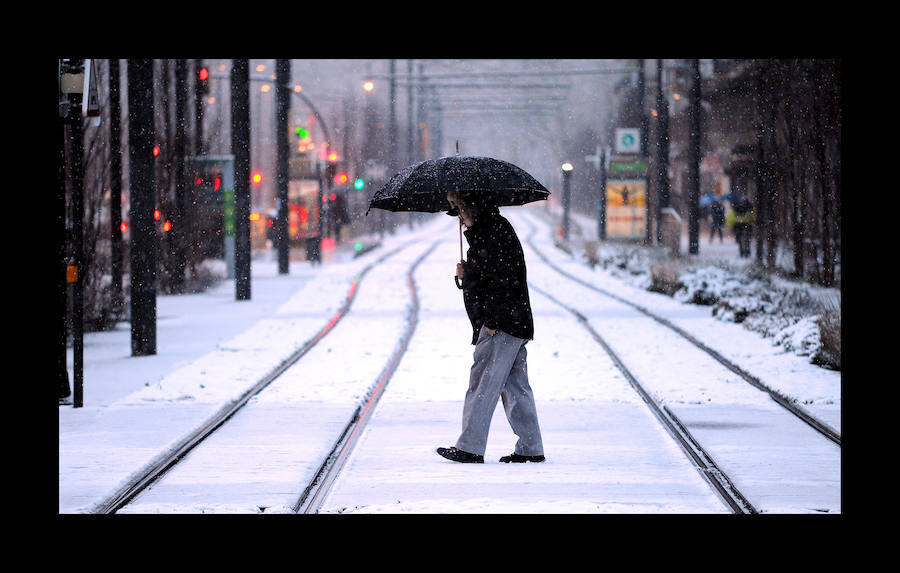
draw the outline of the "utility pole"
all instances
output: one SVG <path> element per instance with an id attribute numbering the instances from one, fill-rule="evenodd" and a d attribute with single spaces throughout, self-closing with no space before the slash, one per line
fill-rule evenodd
<path id="1" fill-rule="evenodd" d="M 424 64 L 420 61 L 418 64 L 418 69 L 419 85 L 416 90 L 417 103 L 416 110 L 416 145 L 415 162 L 427 160 L 427 153 L 424 148 L 425 137 L 423 133 L 423 126 L 427 124 L 424 112 L 424 93 L 425 89 L 424 84 Z"/>
<path id="2" fill-rule="evenodd" d="M 58 213 L 59 219 L 58 251 L 59 257 L 58 280 L 59 290 L 58 299 L 61 334 L 58 358 L 58 396 L 60 402 L 72 394 L 68 382 L 66 337 L 67 285 L 72 283 L 72 333 L 73 339 L 74 407 L 82 407 L 83 337 L 82 287 L 77 275 L 82 256 L 82 227 L 83 213 L 82 200 L 83 186 L 81 173 L 83 148 L 82 135 L 82 108 L 84 61 L 75 59 L 59 59 L 58 63 L 59 83 L 58 148 Z M 67 170 L 66 145 L 67 137 L 71 141 L 70 156 L 72 215 L 72 257 L 67 258 L 66 203 L 66 176 Z"/>
<path id="3" fill-rule="evenodd" d="M 187 254 L 190 236 L 190 229 L 187 223 L 190 204 L 186 183 L 184 168 L 186 151 L 185 147 L 185 129 L 187 94 L 187 60 L 178 58 L 175 63 L 175 114 L 174 147 L 175 208 L 172 221 L 173 227 L 171 232 L 174 245 L 174 266 L 172 280 L 176 292 L 183 292 L 186 278 Z"/>
<path id="4" fill-rule="evenodd" d="M 765 238 L 771 231 L 769 213 L 770 205 L 768 199 L 769 186 L 767 176 L 766 156 L 764 152 L 766 144 L 766 130 L 764 108 L 764 76 L 763 71 L 758 64 L 754 71 L 755 89 L 754 99 L 755 103 L 755 169 L 754 173 L 758 214 L 757 220 L 756 247 L 757 262 L 762 266 L 765 247 Z"/>
<path id="5" fill-rule="evenodd" d="M 406 164 L 409 165 L 413 163 L 413 150 L 414 146 L 413 141 L 413 127 L 414 123 L 413 108 L 413 82 L 409 82 L 407 86 L 407 142 L 406 146 L 407 152 L 406 156 L 407 158 Z M 407 73 L 410 78 L 413 74 L 413 60 L 407 60 Z"/>
<path id="6" fill-rule="evenodd" d="M 67 361 L 67 328 L 66 319 L 67 315 L 66 248 L 66 175 L 65 143 L 66 131 L 64 118 L 60 114 L 57 118 L 57 190 L 54 207 L 55 220 L 54 225 L 57 254 L 57 258 L 55 270 L 57 294 L 55 298 L 55 309 L 54 315 L 59 336 L 57 343 L 58 398 L 60 405 L 71 395 L 71 391 L 68 378 Z"/>
<path id="7" fill-rule="evenodd" d="M 121 146 L 120 63 L 118 59 L 109 59 L 110 137 L 110 228 L 111 250 L 111 282 L 114 308 L 117 314 L 124 304 L 124 298 L 122 284 L 123 279 L 122 218 L 121 210 L 122 186 Z"/>
<path id="8" fill-rule="evenodd" d="M 279 274 L 289 274 L 288 205 L 288 181 L 289 177 L 288 168 L 288 117 L 290 110 L 290 94 L 289 87 L 291 75 L 291 62 L 287 59 L 277 59 L 276 64 L 276 132 L 277 160 L 276 179 L 278 202 L 278 210 L 275 229 L 275 234 L 278 253 L 278 262 Z"/>
<path id="9" fill-rule="evenodd" d="M 154 82 L 153 59 L 128 60 L 129 160 L 131 206 L 130 217 L 132 233 L 131 260 L 131 339 L 133 356 L 156 355 L 156 253 L 158 248 L 154 218 L 156 187 L 152 150 L 155 138 L 153 88 Z"/>
<path id="10" fill-rule="evenodd" d="M 639 103 L 640 137 L 640 154 L 645 165 L 649 164 L 649 133 L 648 116 L 646 112 L 646 84 L 645 63 L 645 59 L 639 59 L 638 79 Z M 649 185 L 647 185 L 648 190 L 645 196 L 646 206 L 646 225 L 645 242 L 652 244 L 651 235 L 652 207 L 649 198 Z"/>
<path id="11" fill-rule="evenodd" d="M 606 240 L 606 222 L 607 188 L 606 155 L 606 146 L 598 149 L 599 156 L 600 184 L 600 195 L 598 203 L 598 240 Z"/>
<path id="12" fill-rule="evenodd" d="M 389 100 L 389 125 L 388 158 L 388 174 L 396 173 L 399 169 L 398 144 L 396 114 L 396 78 L 395 73 L 396 61 L 391 58 L 389 66 L 390 79 Z M 393 234 L 395 229 L 393 220 L 388 220 L 390 227 L 390 233 Z"/>
<path id="13" fill-rule="evenodd" d="M 203 143 L 203 112 L 204 108 L 203 103 L 204 95 L 202 87 L 202 83 L 199 78 L 199 73 L 203 66 L 203 59 L 194 59 L 194 96 L 195 118 L 195 130 L 194 155 L 199 157 L 204 154 Z"/>
<path id="14" fill-rule="evenodd" d="M 235 278 L 236 300 L 247 300 L 251 299 L 250 270 L 250 241 L 249 224 L 250 202 L 250 112 L 249 75 L 249 59 L 234 59 L 232 63 L 231 90 L 231 142 L 234 159 L 234 213 L 235 235 Z"/>
<path id="15" fill-rule="evenodd" d="M 690 90 L 689 119 L 690 128 L 688 154 L 688 197 L 689 219 L 688 225 L 689 237 L 689 254 L 699 254 L 699 214 L 700 174 L 699 169 L 701 149 L 701 94 L 699 60 L 694 59 L 689 62 L 692 76 L 692 81 Z"/>
<path id="16" fill-rule="evenodd" d="M 657 243 L 661 244 L 663 240 L 662 225 L 662 210 L 669 207 L 669 179 L 668 175 L 669 153 L 669 117 L 668 102 L 663 81 L 663 59 L 657 59 L 657 93 L 656 97 L 657 119 L 656 133 L 657 137 L 657 158 L 656 162 L 657 170 L 656 184 L 657 190 L 657 211 L 656 215 L 657 227 Z"/>
<path id="17" fill-rule="evenodd" d="M 73 251 L 70 263 L 70 281 L 73 285 L 73 295 L 72 299 L 73 357 L 74 379 L 73 406 L 77 408 L 83 406 L 83 302 L 84 298 L 83 265 L 84 261 L 83 248 L 83 221 L 84 217 L 83 194 L 84 189 L 83 178 L 83 117 L 81 105 L 74 105 L 71 111 L 72 122 L 70 127 L 71 147 L 72 217 L 72 233 Z M 82 99 L 88 95 L 82 93 Z"/>
<path id="18" fill-rule="evenodd" d="M 396 86 L 395 71 L 396 61 L 392 59 L 390 62 L 390 82 L 389 105 L 389 135 L 388 150 L 389 148 L 388 169 L 388 173 L 394 173 L 398 170 L 397 137 L 396 108 Z"/>
<path id="19" fill-rule="evenodd" d="M 414 122 L 413 111 L 413 82 L 409 82 L 407 89 L 407 153 L 407 160 L 406 165 L 411 165 L 413 162 L 413 126 Z M 410 78 L 413 74 L 413 60 L 409 59 L 407 62 L 407 73 Z M 413 229 L 414 213 L 410 210 L 408 222 L 410 231 Z"/>

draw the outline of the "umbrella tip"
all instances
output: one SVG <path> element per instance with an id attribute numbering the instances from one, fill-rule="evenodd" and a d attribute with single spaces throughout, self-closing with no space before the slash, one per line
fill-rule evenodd
<path id="1" fill-rule="evenodd" d="M 457 139 L 456 141 L 456 153 L 458 156 L 459 152 L 459 143 Z"/>

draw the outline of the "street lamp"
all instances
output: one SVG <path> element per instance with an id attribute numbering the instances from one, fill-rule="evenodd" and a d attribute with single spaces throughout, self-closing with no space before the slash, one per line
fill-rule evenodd
<path id="1" fill-rule="evenodd" d="M 375 86 L 373 81 L 368 79 L 363 83 L 363 90 L 368 93 L 373 91 Z"/>
<path id="2" fill-rule="evenodd" d="M 570 198 L 570 190 L 569 179 L 574 166 L 569 162 L 564 162 L 561 167 L 563 174 L 563 236 L 564 240 L 568 241 L 569 235 L 569 220 Z"/>

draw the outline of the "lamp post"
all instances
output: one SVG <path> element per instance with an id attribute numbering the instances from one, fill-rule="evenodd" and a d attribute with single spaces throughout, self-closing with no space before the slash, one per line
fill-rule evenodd
<path id="1" fill-rule="evenodd" d="M 365 101 L 365 146 L 363 154 L 365 169 L 364 176 L 368 184 L 374 179 L 379 180 L 383 179 L 383 173 L 384 169 L 383 160 L 374 149 L 373 143 L 375 139 L 375 127 L 376 123 L 373 96 L 376 86 L 373 79 L 366 77 L 362 87 L 366 94 Z M 379 237 L 383 238 L 385 230 L 385 211 L 379 209 L 374 224 L 378 228 Z"/>
<path id="2" fill-rule="evenodd" d="M 570 186 L 569 181 L 573 165 L 569 162 L 564 162 L 561 167 L 563 175 L 563 237 L 567 242 L 569 238 L 569 220 L 570 198 Z"/>

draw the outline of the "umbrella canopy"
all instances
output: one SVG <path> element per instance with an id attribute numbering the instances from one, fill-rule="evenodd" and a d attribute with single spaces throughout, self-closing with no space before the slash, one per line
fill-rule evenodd
<path id="1" fill-rule="evenodd" d="M 709 205 L 716 201 L 720 201 L 724 198 L 718 196 L 711 193 L 705 193 L 699 200 L 699 206 L 702 207 Z"/>
<path id="2" fill-rule="evenodd" d="M 498 206 L 520 205 L 549 198 L 549 191 L 527 172 L 511 163 L 488 157 L 454 155 L 425 161 L 409 166 L 395 175 L 379 190 L 374 194 L 369 206 L 390 211 L 412 211 L 433 213 L 452 210 L 446 196 L 449 191 L 459 191 L 463 198 L 476 194 L 480 197 L 489 199 Z"/>

